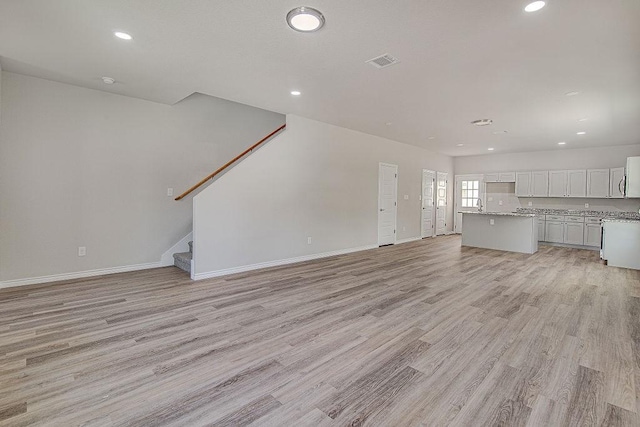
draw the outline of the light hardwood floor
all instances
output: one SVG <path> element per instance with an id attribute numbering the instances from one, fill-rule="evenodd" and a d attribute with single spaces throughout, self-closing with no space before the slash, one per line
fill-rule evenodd
<path id="1" fill-rule="evenodd" d="M 640 273 L 601 265 L 596 252 L 544 246 L 534 256 L 460 247 L 459 236 L 450 236 L 194 283 L 183 272 L 172 267 L 0 291 L 0 425 L 112 426 L 199 425 L 311 426 L 356 425 L 396 426 L 565 425 L 640 425 Z"/>

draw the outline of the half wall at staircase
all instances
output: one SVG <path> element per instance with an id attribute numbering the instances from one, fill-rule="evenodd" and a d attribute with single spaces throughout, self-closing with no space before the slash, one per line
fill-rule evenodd
<path id="1" fill-rule="evenodd" d="M 416 239 L 420 237 L 420 209 L 422 168 L 446 172 L 453 176 L 453 158 L 413 146 L 288 114 L 286 130 L 194 197 L 194 278 L 204 278 L 331 254 L 375 247 L 377 242 L 378 164 L 384 162 L 398 165 L 398 241 Z M 447 225 L 451 228 L 453 213 L 450 193 Z"/>

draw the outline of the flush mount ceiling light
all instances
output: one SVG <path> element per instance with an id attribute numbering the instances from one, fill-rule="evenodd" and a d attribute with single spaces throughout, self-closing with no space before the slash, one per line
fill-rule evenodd
<path id="1" fill-rule="evenodd" d="M 558 145 L 566 145 L 566 142 L 558 142 Z"/>
<path id="2" fill-rule="evenodd" d="M 578 95 L 581 92 L 576 91 L 573 91 L 565 93 L 565 96 L 569 96 L 569 97 Z"/>
<path id="3" fill-rule="evenodd" d="M 575 133 L 578 135 L 585 135 L 586 133 L 585 131 L 581 131 L 579 132 Z"/>
<path id="4" fill-rule="evenodd" d="M 288 12 L 286 19 L 289 26 L 293 29 L 300 32 L 313 32 L 318 30 L 325 24 L 325 19 L 322 13 L 315 9 L 308 7 L 298 7 Z"/>
<path id="5" fill-rule="evenodd" d="M 296 90 L 294 90 L 290 92 L 291 95 L 296 96 L 300 96 L 301 94 L 301 92 Z"/>
<path id="6" fill-rule="evenodd" d="M 488 151 L 494 151 L 494 148 L 488 148 Z"/>
<path id="7" fill-rule="evenodd" d="M 133 37 L 129 34 L 124 32 L 114 32 L 114 35 L 119 38 L 125 40 L 132 40 Z"/>
<path id="8" fill-rule="evenodd" d="M 524 10 L 527 12 L 533 12 L 537 11 L 541 9 L 545 6 L 545 1 L 534 1 L 526 6 Z"/>
<path id="9" fill-rule="evenodd" d="M 479 119 L 471 122 L 473 124 L 477 126 L 485 126 L 493 124 L 491 119 Z"/>
<path id="10" fill-rule="evenodd" d="M 103 84 L 104 83 L 108 85 L 113 85 L 115 83 L 115 79 L 110 77 L 102 77 Z"/>

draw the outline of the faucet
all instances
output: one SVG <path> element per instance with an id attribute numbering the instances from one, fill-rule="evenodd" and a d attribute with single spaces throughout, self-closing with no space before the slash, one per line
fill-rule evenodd
<path id="1" fill-rule="evenodd" d="M 482 199 L 478 198 L 477 202 L 476 204 L 478 208 L 478 212 L 482 212 L 483 206 Z"/>

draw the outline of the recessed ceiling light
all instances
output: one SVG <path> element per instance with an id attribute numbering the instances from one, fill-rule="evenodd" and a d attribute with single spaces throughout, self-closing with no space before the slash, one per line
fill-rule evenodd
<path id="1" fill-rule="evenodd" d="M 566 142 L 562 141 L 564 142 L 558 142 L 558 145 L 566 145 Z"/>
<path id="2" fill-rule="evenodd" d="M 578 135 L 585 135 L 586 133 L 585 131 L 581 131 L 579 132 L 575 133 Z"/>
<path id="3" fill-rule="evenodd" d="M 113 85 L 115 83 L 115 79 L 114 79 L 110 77 L 102 77 L 102 81 L 106 84 L 109 85 Z"/>
<path id="4" fill-rule="evenodd" d="M 465 145 L 461 143 L 456 145 L 458 146 L 456 147 L 461 147 Z"/>
<path id="5" fill-rule="evenodd" d="M 477 126 L 485 126 L 493 124 L 491 119 L 479 119 L 471 122 L 473 124 Z"/>
<path id="6" fill-rule="evenodd" d="M 321 12 L 315 9 L 307 7 L 298 7 L 288 12 L 286 19 L 289 26 L 296 31 L 305 32 L 313 32 L 319 30 L 324 25 L 325 19 Z"/>
<path id="7" fill-rule="evenodd" d="M 541 9 L 545 6 L 545 1 L 534 1 L 526 6 L 524 10 L 527 12 L 533 12 L 537 11 Z"/>
<path id="8" fill-rule="evenodd" d="M 501 130 L 503 131 L 497 131 L 491 132 L 495 135 L 503 134 L 507 134 L 509 132 L 505 130 Z"/>
<path id="9" fill-rule="evenodd" d="M 292 94 L 290 95 L 297 96 L 301 95 L 301 92 L 296 90 L 294 90 L 290 92 Z"/>
<path id="10" fill-rule="evenodd" d="M 488 151 L 494 151 L 494 148 L 488 148 Z"/>
<path id="11" fill-rule="evenodd" d="M 124 32 L 114 32 L 114 35 L 119 38 L 125 40 L 132 40 L 133 37 L 129 34 Z"/>
<path id="12" fill-rule="evenodd" d="M 390 122 L 386 122 L 386 124 L 385 122 L 386 126 L 390 126 L 394 123 Z"/>
<path id="13" fill-rule="evenodd" d="M 574 96 L 579 94 L 581 92 L 576 91 L 573 91 L 565 93 L 565 96 Z"/>
<path id="14" fill-rule="evenodd" d="M 577 121 L 581 122 L 584 122 L 588 120 L 588 118 L 582 118 Z"/>
<path id="15" fill-rule="evenodd" d="M 426 139 L 430 140 L 434 140 L 435 138 L 435 136 L 430 136 Z"/>

